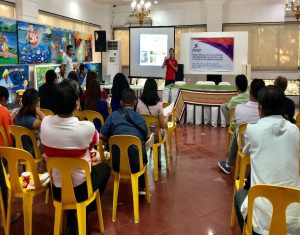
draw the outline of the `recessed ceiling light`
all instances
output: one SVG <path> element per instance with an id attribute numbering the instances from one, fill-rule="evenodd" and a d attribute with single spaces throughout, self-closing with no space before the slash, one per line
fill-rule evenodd
<path id="1" fill-rule="evenodd" d="M 159 1 L 154 1 L 154 4 L 157 4 L 158 2 Z"/>

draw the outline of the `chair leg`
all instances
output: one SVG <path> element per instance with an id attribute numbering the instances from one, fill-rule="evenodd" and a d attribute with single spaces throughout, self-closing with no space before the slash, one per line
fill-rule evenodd
<path id="1" fill-rule="evenodd" d="M 177 127 L 174 128 L 175 140 L 176 146 L 176 150 L 178 150 L 178 140 Z"/>
<path id="2" fill-rule="evenodd" d="M 228 155 L 229 149 L 230 147 L 231 135 L 232 134 L 228 133 L 226 144 L 226 155 Z"/>
<path id="3" fill-rule="evenodd" d="M 33 198 L 33 193 L 29 193 L 31 192 L 27 193 L 24 193 L 23 196 L 23 204 L 24 222 L 24 234 L 27 235 L 31 235 L 32 233 L 32 216 Z"/>
<path id="4" fill-rule="evenodd" d="M 100 194 L 98 190 L 96 197 L 97 212 L 98 216 L 99 224 L 100 228 L 100 232 L 103 233 L 104 233 L 104 225 L 102 211 L 100 196 Z"/>
<path id="5" fill-rule="evenodd" d="M 48 188 L 45 193 L 45 204 L 48 204 L 49 200 L 49 188 Z"/>
<path id="6" fill-rule="evenodd" d="M 154 171 L 154 180 L 157 181 L 158 181 L 158 148 L 159 147 L 155 146 L 153 148 L 153 161 L 154 165 L 153 163 L 154 167 L 153 166 L 154 170 L 153 168 Z M 165 150 L 165 154 L 166 156 L 166 152 Z"/>
<path id="7" fill-rule="evenodd" d="M 116 222 L 117 204 L 118 198 L 119 184 L 120 178 L 119 174 L 115 173 L 114 174 L 114 186 L 113 199 L 113 203 L 112 220 L 114 222 Z"/>
<path id="8" fill-rule="evenodd" d="M 150 202 L 151 199 L 149 198 L 151 197 L 149 188 L 148 175 L 147 171 L 147 167 L 146 167 L 144 175 L 145 185 L 146 195 L 146 199 L 149 204 Z"/>
<path id="9" fill-rule="evenodd" d="M 12 205 L 12 194 L 10 190 L 8 190 L 7 203 L 7 213 L 5 229 L 6 233 L 9 234 L 10 232 L 11 215 Z"/>
<path id="10" fill-rule="evenodd" d="M 61 234 L 63 225 L 62 206 L 62 204 L 61 203 L 57 203 L 56 205 L 55 203 L 55 211 L 54 228 L 54 235 L 58 235 Z"/>
<path id="11" fill-rule="evenodd" d="M 232 205 L 231 214 L 231 223 L 230 225 L 232 229 L 235 225 L 236 213 L 236 211 L 235 213 L 234 198 L 235 192 L 236 192 L 234 188 L 233 195 Z"/>
<path id="12" fill-rule="evenodd" d="M 77 210 L 77 215 L 78 231 L 78 235 L 86 235 L 86 206 L 85 206 L 82 204 L 77 204 L 76 208 Z"/>
<path id="13" fill-rule="evenodd" d="M 170 167 L 169 164 L 169 160 L 168 156 L 167 152 L 168 154 L 167 143 L 164 144 L 165 156 L 166 164 L 166 168 L 168 171 Z M 171 153 L 171 150 L 170 151 Z"/>
<path id="14" fill-rule="evenodd" d="M 132 175 L 131 178 L 132 190 L 134 213 L 134 223 L 139 223 L 139 203 L 138 186 L 138 177 Z"/>
<path id="15" fill-rule="evenodd" d="M 171 159 L 172 155 L 172 131 L 170 130 L 168 130 L 167 134 L 168 132 L 168 139 L 167 137 L 169 148 L 169 155 Z"/>
<path id="16" fill-rule="evenodd" d="M 1 187 L 0 189 L 0 206 L 1 218 L 4 228 L 4 234 L 6 235 L 8 234 L 6 230 L 6 218 L 4 204 L 2 194 Z"/>

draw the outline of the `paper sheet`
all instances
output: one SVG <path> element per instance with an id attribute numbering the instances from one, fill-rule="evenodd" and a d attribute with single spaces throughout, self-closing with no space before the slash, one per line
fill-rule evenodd
<path id="1" fill-rule="evenodd" d="M 174 100 L 170 105 L 163 109 L 164 113 L 164 116 L 167 116 L 167 114 L 172 112 L 175 104 Z"/>

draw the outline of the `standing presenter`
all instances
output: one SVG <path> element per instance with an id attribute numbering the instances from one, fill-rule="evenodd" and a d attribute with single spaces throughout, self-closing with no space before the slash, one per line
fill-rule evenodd
<path id="1" fill-rule="evenodd" d="M 169 86 L 167 85 L 171 84 L 175 83 L 175 75 L 177 71 L 178 67 L 177 61 L 176 60 L 174 56 L 175 55 L 174 50 L 175 49 L 171 48 L 169 50 L 169 58 L 166 57 L 163 63 L 162 68 L 164 69 L 166 66 L 166 73 L 165 82 L 165 86 Z"/>

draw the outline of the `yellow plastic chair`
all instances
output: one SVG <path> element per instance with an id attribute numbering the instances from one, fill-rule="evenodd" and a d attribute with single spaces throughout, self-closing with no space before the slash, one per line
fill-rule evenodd
<path id="1" fill-rule="evenodd" d="M 300 112 L 298 112 L 296 116 L 296 124 L 300 124 Z"/>
<path id="2" fill-rule="evenodd" d="M 226 155 L 228 154 L 230 146 L 232 136 L 234 132 L 232 128 L 232 122 L 235 112 L 235 108 L 230 110 L 230 115 L 229 124 L 228 133 L 226 145 Z"/>
<path id="3" fill-rule="evenodd" d="M 176 146 L 176 150 L 178 150 L 178 144 L 177 127 L 176 118 L 174 110 L 172 112 L 172 121 L 169 121 L 168 123 L 168 127 L 167 131 L 168 135 L 169 155 L 171 158 L 172 156 L 172 139 L 174 133 L 175 142 Z M 170 104 L 166 103 L 163 103 L 163 108 L 167 107 Z"/>
<path id="4" fill-rule="evenodd" d="M 48 109 L 41 109 L 43 108 L 39 109 L 46 115 L 49 116 L 53 116 L 54 114 L 52 110 Z"/>
<path id="5" fill-rule="evenodd" d="M 166 141 L 166 137 L 163 138 L 162 135 L 162 130 L 159 124 L 159 121 L 157 117 L 150 115 L 145 114 L 141 115 L 143 116 L 148 128 L 148 132 L 149 136 L 151 134 L 150 130 L 150 126 L 154 124 L 157 128 L 158 132 L 158 142 L 153 144 L 152 149 L 153 154 L 154 172 L 154 180 L 157 181 L 158 181 L 158 147 L 164 145 L 165 153 L 165 157 L 167 170 L 169 170 L 169 164 L 167 146 Z"/>
<path id="6" fill-rule="evenodd" d="M 79 121 L 83 120 L 82 113 L 82 111 L 81 110 L 77 110 L 74 112 L 74 116 L 78 118 L 78 120 L 81 120 Z"/>
<path id="7" fill-rule="evenodd" d="M 83 110 L 81 114 L 82 120 L 86 120 L 85 119 L 93 123 L 94 120 L 96 119 L 100 120 L 101 126 L 105 125 L 104 124 L 104 120 L 103 116 L 99 113 L 95 111 L 89 110 Z M 97 149 L 100 155 L 101 159 L 101 161 L 104 161 L 105 159 L 104 154 L 103 143 L 100 138 L 98 144 Z"/>
<path id="8" fill-rule="evenodd" d="M 143 165 L 143 161 L 142 144 L 140 139 L 134 136 L 126 135 L 116 135 L 109 138 L 109 146 L 111 153 L 111 158 L 113 158 L 112 149 L 113 146 L 117 146 L 120 151 L 120 167 L 119 172 L 113 171 L 114 179 L 113 207 L 112 216 L 112 221 L 115 222 L 116 220 L 117 206 L 119 186 L 120 179 L 124 178 L 125 179 L 129 179 L 131 180 L 133 200 L 134 214 L 134 223 L 139 223 L 139 205 L 138 182 L 138 178 L 144 173 L 146 195 L 146 199 L 149 204 L 150 202 L 150 195 L 148 181 L 147 169 L 147 165 Z M 139 159 L 140 171 L 136 173 L 131 173 L 131 170 L 129 161 L 128 148 L 132 145 L 137 146 L 139 155 Z"/>
<path id="9" fill-rule="evenodd" d="M 2 162 L 2 166 L 8 191 L 7 213 L 6 220 L 5 228 L 6 234 L 9 234 L 10 229 L 12 206 L 13 198 L 23 198 L 24 227 L 24 235 L 32 235 L 32 209 L 33 201 L 34 197 L 43 193 L 46 192 L 46 204 L 48 201 L 48 197 L 49 189 L 48 185 L 45 186 L 41 185 L 38 172 L 37 171 L 37 167 L 33 159 L 31 154 L 24 150 L 10 147 L 0 147 L 0 155 L 7 160 L 8 173 Z M 28 191 L 22 187 L 23 180 L 18 174 L 18 165 L 20 161 L 26 162 L 27 167 L 27 171 L 32 172 L 30 177 L 34 183 L 35 189 Z"/>
<path id="10" fill-rule="evenodd" d="M 22 138 L 23 136 L 27 136 L 30 138 L 33 145 L 34 152 L 34 156 L 30 155 L 34 158 L 34 162 L 37 164 L 45 160 L 44 156 L 41 153 L 37 143 L 36 137 L 33 131 L 27 128 L 21 126 L 13 125 L 9 125 L 9 129 L 12 136 L 14 137 L 15 141 L 16 148 L 24 149 L 22 142 Z"/>
<path id="11" fill-rule="evenodd" d="M 273 212 L 270 226 L 269 231 L 269 235 L 276 235 L 287 234 L 286 227 L 286 208 L 292 203 L 300 203 L 300 190 L 297 188 L 285 187 L 283 186 L 269 185 L 255 185 L 250 188 L 248 196 L 248 208 L 247 223 L 245 224 L 243 234 L 246 235 L 252 235 L 252 228 L 253 208 L 254 202 L 256 198 L 261 197 L 267 198 L 271 203 L 273 207 Z"/>
<path id="12" fill-rule="evenodd" d="M 9 139 L 3 126 L 1 124 L 0 127 L 0 135 L 3 141 L 4 145 L 4 146 L 8 147 L 11 146 L 10 140 Z"/>
<path id="13" fill-rule="evenodd" d="M 98 219 L 101 233 L 104 233 L 104 226 L 102 214 L 100 195 L 99 190 L 93 192 L 90 173 L 90 168 L 87 162 L 83 159 L 73 158 L 54 157 L 47 160 L 47 166 L 48 172 L 50 176 L 51 185 L 52 187 L 52 169 L 54 168 L 59 171 L 62 178 L 61 197 L 61 201 L 58 201 L 53 198 L 55 210 L 54 235 L 59 235 L 62 231 L 63 217 L 62 215 L 64 210 L 76 209 L 77 213 L 78 229 L 78 235 L 86 235 L 86 207 L 95 200 L 96 200 Z M 79 203 L 77 203 L 74 192 L 72 181 L 72 172 L 74 168 L 79 168 L 84 170 L 85 172 L 87 187 L 88 196 L 87 200 Z"/>
<path id="14" fill-rule="evenodd" d="M 244 134 L 246 130 L 247 126 L 247 124 L 243 124 L 238 127 L 238 152 L 237 152 L 235 169 L 234 178 L 234 184 L 233 199 L 231 215 L 231 227 L 235 226 L 236 219 L 236 215 L 234 203 L 234 196 L 236 192 L 244 187 L 246 174 L 247 167 L 250 163 L 250 157 L 246 155 L 243 153 L 244 141 Z"/>

